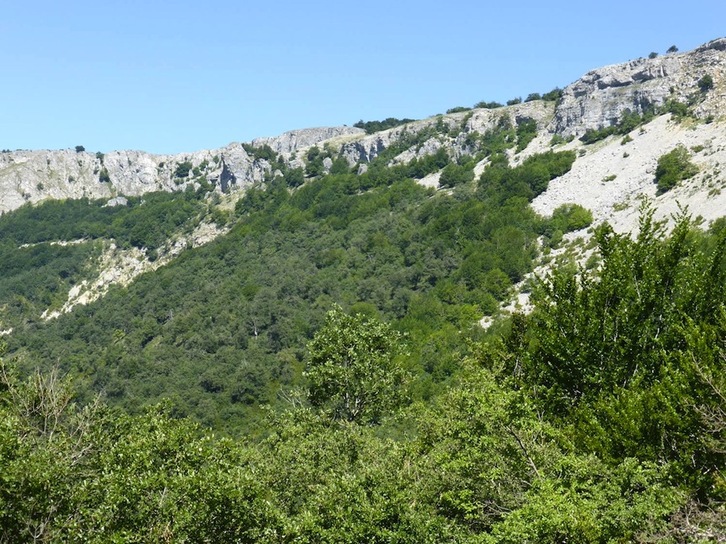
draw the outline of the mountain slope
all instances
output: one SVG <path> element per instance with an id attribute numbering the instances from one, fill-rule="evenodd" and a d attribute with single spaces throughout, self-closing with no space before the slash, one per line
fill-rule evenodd
<path id="1" fill-rule="evenodd" d="M 177 408 L 213 425 L 231 428 L 248 424 L 259 404 L 276 401 L 279 392 L 300 383 L 304 346 L 333 302 L 393 320 L 418 343 L 410 367 L 419 380 L 415 395 L 428 396 L 455 371 L 452 353 L 482 333 L 475 325 L 482 315 L 495 314 L 538 263 L 537 254 L 566 250 L 568 240 L 585 235 L 588 226 L 607 220 L 619 231 L 634 230 L 642 195 L 654 199 L 657 217 L 666 217 L 683 205 L 709 222 L 721 216 L 726 204 L 720 167 L 726 157 L 726 123 L 718 115 L 724 99 L 725 40 L 716 40 L 695 51 L 602 68 L 544 99 L 450 113 L 369 134 L 359 128 L 309 129 L 188 155 L 156 157 L 136 151 L 98 155 L 77 151 L 3 153 L 0 182 L 13 186 L 4 202 L 7 210 L 18 204 L 18 191 L 35 191 L 26 200 L 47 199 L 37 207 L 24 206 L 0 218 L 5 261 L 26 264 L 6 268 L 6 286 L 0 290 L 0 326 L 24 369 L 59 361 L 87 380 L 87 393 L 101 390 L 130 410 L 163 397 L 174 397 Z M 682 146 L 699 172 L 659 195 L 654 177 L 660 157 Z M 46 200 L 85 194 L 103 197 L 99 200 Z"/>

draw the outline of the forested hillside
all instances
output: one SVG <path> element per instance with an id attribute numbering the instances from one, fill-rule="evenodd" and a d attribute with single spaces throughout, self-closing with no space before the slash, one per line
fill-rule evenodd
<path id="1" fill-rule="evenodd" d="M 599 273 L 561 268 L 535 288 L 536 309 L 530 316 L 515 315 L 501 335 L 468 344 L 466 350 L 448 352 L 450 380 L 440 393 L 424 397 L 402 394 L 416 379 L 417 328 L 406 338 L 376 317 L 334 307 L 321 322 L 303 358 L 306 380 L 299 390 L 289 392 L 285 409 L 265 411 L 265 433 L 257 440 L 220 438 L 178 416 L 170 402 L 132 416 L 99 402 L 75 403 L 72 385 L 52 371 L 20 379 L 7 361 L 2 366 L 0 452 L 4 464 L 0 501 L 0 523 L 5 541 L 96 541 L 327 542 L 515 542 L 715 541 L 724 534 L 723 498 L 724 407 L 724 233 L 722 224 L 703 234 L 682 217 L 672 235 L 665 237 L 646 209 L 636 241 L 601 227 L 596 235 L 604 263 Z M 448 330 L 445 314 L 437 326 Z"/>
<path id="2" fill-rule="evenodd" d="M 512 101 L 512 110 L 490 102 L 411 125 L 409 119 L 359 122 L 357 134 L 294 150 L 293 136 L 238 146 L 256 180 L 241 193 L 225 193 L 217 183 L 233 181 L 223 156 L 216 181 L 189 160 L 184 167 L 177 190 L 124 198 L 50 200 L 23 205 L 0 218 L 0 542 L 302 542 L 317 543 L 726 542 L 724 455 L 726 451 L 726 219 L 714 219 L 714 208 L 682 209 L 667 222 L 657 220 L 657 206 L 679 201 L 672 194 L 717 201 L 724 186 L 718 163 L 722 119 L 699 117 L 698 108 L 717 103 L 713 86 L 693 92 L 688 71 L 677 89 L 690 103 L 670 102 L 625 112 L 610 125 L 573 134 L 545 132 L 543 122 L 580 97 L 570 88 Z M 610 194 L 606 208 L 626 212 L 638 206 L 638 229 L 624 234 L 570 196 L 593 188 Z M 623 196 L 610 168 L 635 171 L 650 192 L 633 189 Z M 121 281 L 111 255 L 131 260 L 135 272 Z M 502 307 L 522 293 L 528 294 L 532 309 Z M 193 233 L 213 228 L 215 239 L 199 246 Z M 106 290 L 70 305 L 100 280 Z M 701 51 L 707 60 L 721 54 L 720 41 Z"/>
<path id="3" fill-rule="evenodd" d="M 546 188 L 548 180 L 568 171 L 576 157 L 573 152 L 550 152 L 532 157 L 517 167 L 509 167 L 503 151 L 516 145 L 516 130 L 507 125 L 482 137 L 480 154 L 494 158 L 483 180 L 474 180 L 470 156 L 458 164 L 442 153 L 401 166 L 387 167 L 384 155 L 361 176 L 346 172 L 325 175 L 291 191 L 288 174 L 271 180 L 266 188 L 250 189 L 236 205 L 233 230 L 211 244 L 186 252 L 171 264 L 141 278 L 126 289 L 114 289 L 102 300 L 50 321 L 35 318 L 7 316 L 15 330 L 8 340 L 12 353 L 25 374 L 40 364 L 47 369 L 54 364 L 77 377 L 84 400 L 101 391 L 108 402 L 132 411 L 167 397 L 178 415 L 192 415 L 204 424 L 236 434 L 252 430 L 260 405 L 279 404 L 285 390 L 300 385 L 306 343 L 334 304 L 391 322 L 408 337 L 411 348 L 406 364 L 414 377 L 408 397 L 427 398 L 457 369 L 457 354 L 465 350 L 466 339 L 483 334 L 475 322 L 484 314 L 491 314 L 532 267 L 540 236 L 561 238 L 563 231 L 588 225 L 567 220 L 583 212 L 575 207 L 546 220 L 532 213 L 528 201 Z M 9 240 L 51 250 L 48 238 L 84 238 L 87 242 L 61 249 L 78 252 L 98 237 L 112 236 L 118 244 L 138 245 L 154 252 L 165 233 L 164 225 L 183 226 L 205 209 L 196 193 L 187 191 L 175 197 L 160 195 L 134 207 L 104 208 L 87 201 L 50 202 L 38 207 L 26 207 L 1 218 L 0 231 Z M 448 193 L 419 186 L 412 178 L 442 167 L 461 178 Z M 64 286 L 29 283 L 19 271 L 17 277 L 38 289 L 29 297 L 10 289 L 6 304 L 10 308 L 45 300 Z M 50 269 L 66 266 L 60 257 L 48 260 Z M 78 279 L 68 270 L 66 284 Z"/>

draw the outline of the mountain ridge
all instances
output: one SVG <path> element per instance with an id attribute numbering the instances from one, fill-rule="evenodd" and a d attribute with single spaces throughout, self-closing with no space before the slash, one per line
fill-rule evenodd
<path id="1" fill-rule="evenodd" d="M 248 153 L 249 148 L 268 146 L 292 167 L 305 167 L 305 161 L 297 154 L 313 146 L 331 146 L 352 165 L 368 163 L 407 133 L 418 132 L 434 124 L 443 122 L 450 126 L 466 120 L 459 138 L 446 146 L 455 157 L 465 152 L 466 133 L 486 131 L 504 115 L 510 116 L 516 126 L 522 119 L 535 119 L 539 130 L 551 136 L 574 137 L 591 130 L 614 125 L 626 111 L 637 115 L 665 105 L 669 100 L 681 103 L 692 99 L 700 77 L 712 77 L 713 88 L 692 110 L 695 117 L 719 119 L 726 108 L 726 89 L 723 75 L 726 68 L 726 38 L 719 38 L 688 52 L 639 59 L 592 70 L 563 89 L 557 104 L 535 100 L 494 109 L 475 108 L 462 112 L 439 115 L 369 135 L 355 127 L 327 127 L 293 130 L 274 137 L 255 138 L 248 144 L 235 142 L 221 148 L 169 155 L 156 155 L 140 151 L 86 152 L 80 145 L 74 150 L 3 151 L 0 156 L 0 211 L 9 211 L 29 202 L 34 203 L 49 198 L 112 198 L 119 195 L 132 196 L 158 190 L 167 191 L 210 185 L 212 191 L 235 192 L 264 181 L 266 176 L 275 175 L 272 163 Z"/>

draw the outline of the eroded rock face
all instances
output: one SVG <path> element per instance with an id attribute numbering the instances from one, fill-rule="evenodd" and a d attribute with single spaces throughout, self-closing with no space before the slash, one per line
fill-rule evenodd
<path id="1" fill-rule="evenodd" d="M 276 153 L 280 153 L 284 155 L 289 155 L 300 149 L 307 148 L 324 141 L 339 137 L 352 135 L 357 136 L 364 135 L 365 131 L 359 128 L 343 126 L 341 127 L 328 127 L 312 128 L 297 130 L 286 132 L 281 135 L 274 137 L 255 138 L 252 142 L 253 146 L 258 147 L 265 145 L 269 145 Z"/>
<path id="2" fill-rule="evenodd" d="M 373 160 L 387 148 L 404 140 L 407 135 L 416 134 L 430 127 L 441 124 L 449 128 L 449 137 L 437 136 L 426 141 L 421 145 L 408 149 L 395 158 L 395 162 L 405 162 L 414 158 L 434 153 L 443 146 L 447 148 L 453 157 L 457 157 L 470 151 L 466 142 L 468 135 L 473 132 L 484 133 L 495 128 L 506 120 L 514 127 L 526 120 L 533 119 L 537 124 L 539 129 L 544 129 L 552 118 L 554 105 L 539 101 L 492 109 L 475 109 L 458 113 L 438 116 L 413 122 L 353 140 L 340 142 L 340 154 L 352 165 L 358 163 L 364 164 Z"/>
<path id="3" fill-rule="evenodd" d="M 392 145 L 402 143 L 400 153 L 391 162 L 401 162 L 433 153 L 443 146 L 454 159 L 472 152 L 470 134 L 485 132 L 507 121 L 514 126 L 528 120 L 534 120 L 543 139 L 555 133 L 565 136 L 580 136 L 589 129 L 596 129 L 617 123 L 626 111 L 642 113 L 650 108 L 662 106 L 669 99 L 685 102 L 694 97 L 692 109 L 698 117 L 722 118 L 726 109 L 726 37 L 707 43 L 691 52 L 667 55 L 608 66 L 592 71 L 565 88 L 559 104 L 539 100 L 495 109 L 478 109 L 433 117 L 369 135 L 359 128 L 343 126 L 294 130 L 275 137 L 254 139 L 251 143 L 255 147 L 268 145 L 285 159 L 291 168 L 305 167 L 304 152 L 313 145 L 322 147 L 328 144 L 352 165 L 369 163 Z M 241 143 L 233 143 L 223 148 L 172 155 L 154 155 L 139 151 L 116 151 L 104 154 L 73 150 L 0 152 L 0 212 L 14 209 L 27 202 L 35 202 L 48 198 L 112 198 L 120 195 L 131 196 L 157 190 L 170 191 L 208 185 L 211 189 L 223 192 L 237 191 L 263 181 L 273 166 L 249 154 Z M 714 87 L 706 92 L 700 92 L 698 82 L 705 75 L 711 76 Z M 409 137 L 433 126 L 435 130 L 426 139 Z"/>
<path id="4" fill-rule="evenodd" d="M 196 187 L 208 182 L 215 190 L 226 192 L 242 189 L 262 180 L 271 167 L 266 161 L 256 159 L 248 154 L 241 143 L 233 143 L 220 149 L 170 155 L 155 155 L 140 151 L 115 151 L 104 154 L 72 150 L 7 151 L 0 153 L 0 212 L 12 210 L 28 202 L 36 202 L 46 199 L 83 198 L 112 198 L 118 195 L 133 196 L 153 191 L 172 191 L 182 189 L 189 185 Z M 268 143 L 279 152 L 289 153 L 303 147 L 319 144 L 326 139 L 347 135 L 358 135 L 365 132 L 360 129 L 348 127 L 333 127 L 290 132 L 276 138 L 256 140 L 257 144 Z"/>
<path id="5" fill-rule="evenodd" d="M 711 75 L 714 80 L 721 83 L 723 70 L 726 66 L 726 39 L 719 39 L 708 43 L 691 52 L 679 54 L 670 54 L 650 59 L 643 58 L 621 64 L 608 66 L 589 72 L 577 81 L 566 87 L 556 110 L 550 130 L 563 136 L 580 135 L 590 129 L 598 129 L 616 124 L 626 111 L 641 114 L 650 108 L 663 106 L 667 100 L 672 99 L 684 103 L 699 93 L 698 81 L 705 75 Z M 722 85 L 717 85 L 713 92 L 706 93 L 695 109 L 697 114 L 703 116 L 722 114 L 724 97 Z"/>

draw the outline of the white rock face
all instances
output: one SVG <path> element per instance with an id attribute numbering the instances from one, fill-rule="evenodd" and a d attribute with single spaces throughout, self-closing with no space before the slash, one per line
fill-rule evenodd
<path id="1" fill-rule="evenodd" d="M 256 138 L 252 141 L 252 145 L 259 148 L 263 145 L 268 145 L 276 152 L 285 155 L 289 155 L 300 149 L 307 148 L 327 140 L 338 137 L 351 135 L 356 136 L 364 135 L 365 131 L 361 128 L 342 126 L 344 127 L 330 127 L 312 128 L 290 131 L 286 132 L 279 136 L 273 137 Z"/>
<path id="2" fill-rule="evenodd" d="M 240 143 L 233 143 L 221 149 L 171 155 L 155 155 L 139 151 L 115 151 L 104 154 L 71 150 L 7 151 L 0 153 L 0 212 L 12 210 L 28 202 L 36 202 L 46 199 L 83 198 L 113 198 L 120 195 L 133 196 L 159 190 L 170 191 L 182 189 L 188 185 L 198 187 L 203 177 L 219 191 L 226 192 L 242 189 L 263 179 L 270 166 L 267 162 L 250 156 Z M 365 133 L 361 129 L 346 127 L 332 127 L 289 132 L 279 137 L 255 140 L 254 145 L 268 144 L 281 153 L 291 153 L 302 147 L 319 144 L 330 138 Z M 192 167 L 182 177 L 178 169 L 187 162 Z"/>
<path id="3" fill-rule="evenodd" d="M 358 163 L 364 164 L 370 162 L 391 145 L 398 143 L 408 135 L 416 134 L 433 126 L 446 125 L 454 136 L 446 138 L 438 137 L 427 140 L 421 147 L 410 148 L 399 155 L 393 162 L 402 162 L 434 153 L 443 146 L 449 150 L 452 157 L 456 158 L 468 151 L 466 139 L 469 134 L 475 132 L 482 133 L 495 128 L 506 119 L 515 127 L 524 120 L 534 119 L 541 130 L 552 120 L 554 105 L 540 101 L 537 101 L 494 109 L 475 109 L 465 112 L 437 116 L 403 125 L 355 139 L 330 139 L 331 145 L 338 145 L 342 156 L 352 165 Z"/>
<path id="4" fill-rule="evenodd" d="M 596 129 L 616 124 L 626 110 L 640 114 L 649 108 L 661 106 L 669 99 L 686 102 L 699 91 L 698 82 L 704 75 L 711 75 L 714 80 L 723 80 L 722 74 L 726 66 L 726 37 L 708 43 L 691 52 L 661 56 L 651 59 L 642 58 L 627 63 L 608 66 L 589 72 L 577 81 L 565 88 L 549 131 L 567 136 L 583 134 L 587 129 Z M 706 100 L 696 108 L 697 114 L 703 117 L 710 115 L 721 116 L 726 97 L 722 84 L 705 95 Z"/>
<path id="5" fill-rule="evenodd" d="M 370 135 L 355 127 L 329 127 L 294 130 L 275 137 L 254 139 L 251 144 L 256 148 L 266 144 L 286 159 L 290 167 L 305 167 L 302 152 L 314 145 L 329 146 L 347 160 L 350 165 L 359 164 L 361 170 L 386 149 L 434 126 L 436 134 L 419 144 L 406 147 L 391 162 L 403 162 L 433 153 L 443 147 L 455 159 L 472 151 L 469 144 L 472 133 L 483 133 L 506 121 L 515 126 L 526 120 L 535 120 L 541 133 L 523 154 L 512 158 L 515 162 L 530 153 L 547 148 L 552 135 L 579 136 L 589 129 L 595 129 L 616 123 L 626 111 L 641 112 L 652 106 L 659 106 L 669 99 L 685 101 L 699 92 L 698 81 L 705 75 L 712 76 L 714 88 L 701 94 L 693 107 L 698 117 L 720 119 L 726 110 L 726 37 L 708 43 L 691 52 L 641 59 L 593 70 L 565 88 L 560 103 L 535 101 L 494 109 L 479 109 L 432 117 Z M 209 182 L 219 192 L 232 192 L 262 181 L 271 169 L 270 163 L 247 154 L 242 143 L 233 143 L 223 148 L 172 155 L 154 155 L 139 151 L 114 151 L 104 155 L 76 150 L 1 152 L 0 157 L 0 212 L 14 209 L 27 202 L 36 202 L 49 198 L 109 198 L 137 195 L 156 190 L 172 191 Z M 479 174 L 485 165 L 481 163 L 476 170 Z"/>
<path id="6" fill-rule="evenodd" d="M 656 219 L 668 220 L 679 211 L 679 207 L 686 207 L 693 216 L 701 216 L 707 223 L 726 214 L 726 173 L 721 172 L 721 165 L 726 164 L 726 122 L 692 124 L 675 122 L 668 114 L 655 119 L 641 129 L 636 129 L 630 135 L 633 140 L 622 146 L 623 136 L 614 136 L 588 147 L 576 142 L 565 147 L 584 149 L 586 154 L 577 158 L 570 172 L 550 182 L 548 189 L 533 201 L 532 206 L 539 214 L 548 215 L 559 206 L 566 203 L 577 203 L 592 211 L 596 224 L 607 220 L 617 232 L 632 232 L 637 228 L 640 202 L 644 197 L 652 200 L 656 210 Z M 674 188 L 661 195 L 656 195 L 655 172 L 658 158 L 680 145 L 689 150 L 692 162 L 699 167 L 699 173 L 691 179 L 681 182 Z"/>

